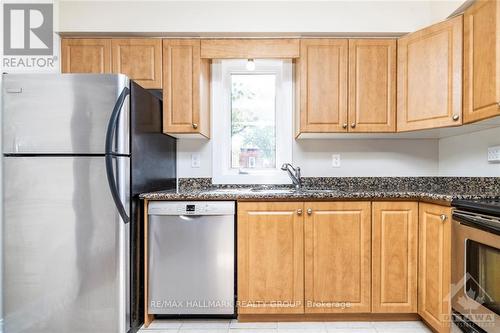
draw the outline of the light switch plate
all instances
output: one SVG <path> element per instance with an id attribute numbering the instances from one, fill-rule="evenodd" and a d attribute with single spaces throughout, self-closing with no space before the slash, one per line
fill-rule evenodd
<path id="1" fill-rule="evenodd" d="M 341 165 L 341 161 L 340 154 L 332 154 L 332 167 L 335 168 L 340 168 Z"/>
<path id="2" fill-rule="evenodd" d="M 493 146 L 488 148 L 488 162 L 492 162 L 496 163 L 500 162 L 500 146 Z"/>
<path id="3" fill-rule="evenodd" d="M 191 154 L 191 167 L 194 168 L 200 168 L 201 162 L 200 154 L 198 153 L 193 153 L 195 154 Z"/>

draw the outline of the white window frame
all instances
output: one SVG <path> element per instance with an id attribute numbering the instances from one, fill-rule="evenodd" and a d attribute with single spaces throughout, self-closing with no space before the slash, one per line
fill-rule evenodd
<path id="1" fill-rule="evenodd" d="M 255 59 L 255 70 L 251 71 L 246 69 L 247 59 L 233 59 L 231 60 L 213 60 L 212 65 L 211 109 L 212 113 L 212 182 L 216 184 L 290 184 L 291 181 L 286 172 L 280 170 L 282 163 L 292 163 L 293 125 L 293 66 L 291 60 L 271 60 Z M 276 168 L 263 170 L 244 169 L 244 173 L 239 170 L 231 168 L 231 77 L 232 73 L 245 74 L 262 74 L 271 73 L 276 75 L 276 114 L 275 118 L 276 126 Z"/>

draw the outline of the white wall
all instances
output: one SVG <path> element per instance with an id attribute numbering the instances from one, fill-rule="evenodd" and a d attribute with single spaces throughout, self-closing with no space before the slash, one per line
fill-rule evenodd
<path id="1" fill-rule="evenodd" d="M 347 34 L 376 32 L 381 33 L 393 33 L 410 32 L 444 19 L 464 2 L 463 0 L 434 1 L 430 0 L 391 0 L 387 1 L 377 0 L 348 1 L 344 0 L 322 1 L 157 1 L 87 1 L 59 0 L 59 31 L 88 33 L 97 32 L 129 32 L 187 33 L 191 35 L 201 35 L 213 33 L 291 33 L 303 34 L 312 33 L 326 34 L 339 33 Z"/>
<path id="2" fill-rule="evenodd" d="M 495 128 L 442 139 L 439 142 L 439 175 L 444 176 L 489 176 L 500 177 L 500 163 L 489 163 L 487 160 L 487 148 L 490 146 L 496 146 L 500 145 L 500 128 Z"/>
<path id="3" fill-rule="evenodd" d="M 494 128 L 441 139 L 419 139 L 347 140 L 326 139 L 322 140 L 295 140 L 293 147 L 293 164 L 301 167 L 303 176 L 313 177 L 360 176 L 439 176 L 486 177 L 500 177 L 500 163 L 491 163 L 487 161 L 487 147 L 500 145 L 500 128 Z M 178 177 L 212 177 L 212 155 L 211 142 L 206 140 L 178 139 Z M 331 155 L 335 153 L 341 154 L 341 168 L 331 168 Z M 200 154 L 201 162 L 200 168 L 191 168 L 191 156 L 194 152 Z"/>
<path id="4" fill-rule="evenodd" d="M 327 177 L 342 176 L 434 176 L 438 174 L 438 143 L 437 139 L 413 140 L 338 140 L 327 139 L 323 140 L 296 140 L 293 145 L 293 164 L 301 167 L 303 176 L 314 177 L 323 176 Z M 178 139 L 178 177 L 212 177 L 212 153 L 211 142 L 206 140 Z M 331 155 L 335 153 L 341 154 L 341 168 L 335 168 L 331 167 Z M 191 168 L 191 155 L 194 153 L 200 154 L 201 164 L 200 168 Z"/>

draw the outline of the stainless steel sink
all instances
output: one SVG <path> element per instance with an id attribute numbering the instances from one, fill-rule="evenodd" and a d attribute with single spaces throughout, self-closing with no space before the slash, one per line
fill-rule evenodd
<path id="1" fill-rule="evenodd" d="M 338 192 L 337 190 L 327 189 L 305 189 L 301 191 L 307 193 L 333 193 Z"/>
<path id="2" fill-rule="evenodd" d="M 296 191 L 292 189 L 251 189 L 251 192 L 256 193 L 275 194 L 288 194 L 295 193 Z"/>
<path id="3" fill-rule="evenodd" d="M 251 189 L 249 188 L 227 188 L 223 189 L 217 189 L 209 190 L 208 192 L 225 194 L 238 193 L 242 193 L 251 192 Z"/>

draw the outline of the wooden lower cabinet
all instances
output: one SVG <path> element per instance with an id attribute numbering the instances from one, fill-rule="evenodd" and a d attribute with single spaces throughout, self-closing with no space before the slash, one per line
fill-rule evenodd
<path id="1" fill-rule="evenodd" d="M 420 203 L 419 208 L 419 251 L 418 314 L 437 332 L 449 332 L 450 328 L 450 295 L 451 273 L 451 208 L 432 204 Z"/>
<path id="2" fill-rule="evenodd" d="M 295 314 L 304 312 L 304 293 L 303 284 L 304 280 L 303 241 L 303 202 L 247 202 L 238 204 L 237 238 L 238 276 L 237 280 L 238 298 L 238 314 Z"/>
<path id="3" fill-rule="evenodd" d="M 377 316 L 418 314 L 437 332 L 449 332 L 451 268 L 451 207 L 433 204 L 404 201 L 344 201 L 324 202 L 239 202 L 237 228 L 237 265 L 238 315 L 297 315 L 297 320 L 309 316 L 371 314 Z"/>
<path id="4" fill-rule="evenodd" d="M 356 202 L 309 202 L 304 205 L 306 210 L 305 225 L 305 261 L 305 313 L 369 313 L 371 309 L 370 284 L 371 278 L 370 266 L 371 258 L 371 247 L 370 202 Z"/>
<path id="5" fill-rule="evenodd" d="M 418 247 L 418 203 L 401 201 L 372 202 L 372 313 L 417 313 L 417 269 Z"/>

